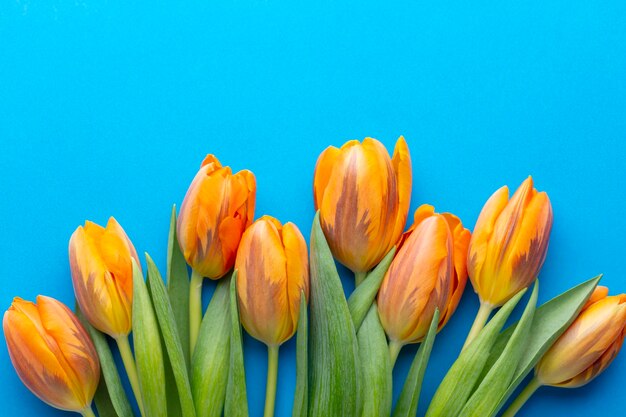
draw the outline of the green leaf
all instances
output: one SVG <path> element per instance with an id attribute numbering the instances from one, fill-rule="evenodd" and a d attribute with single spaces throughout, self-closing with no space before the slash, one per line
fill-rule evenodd
<path id="1" fill-rule="evenodd" d="M 308 351 L 307 347 L 308 343 L 308 325 L 307 304 L 304 292 L 301 292 L 301 299 L 296 342 L 296 391 L 295 391 L 292 417 L 307 417 L 308 411 L 308 374 L 307 370 L 308 366 Z"/>
<path id="2" fill-rule="evenodd" d="M 357 340 L 352 320 L 333 258 L 320 225 L 318 212 L 313 223 L 311 235 L 311 254 L 309 344 L 309 417 L 343 416 L 356 417 L 360 402 L 359 371 L 359 360 Z"/>
<path id="3" fill-rule="evenodd" d="M 361 369 L 362 393 L 361 397 L 363 401 L 361 417 L 370 417 L 389 416 L 392 404 L 392 368 L 386 335 L 380 321 L 375 301 L 371 306 L 357 334 Z"/>
<path id="4" fill-rule="evenodd" d="M 169 360 L 175 381 L 183 417 L 195 417 L 195 410 L 187 368 L 184 357 L 184 351 L 180 341 L 172 307 L 164 284 L 158 269 L 148 254 L 146 254 L 147 265 L 148 269 L 148 279 L 154 307 Z"/>
<path id="5" fill-rule="evenodd" d="M 461 353 L 448 372 L 436 392 L 425 417 L 446 417 L 457 416 L 465 404 L 479 379 L 489 356 L 492 346 L 504 324 L 526 290 L 524 289 L 517 294 L 502 307 L 479 334 L 477 338 Z"/>
<path id="6" fill-rule="evenodd" d="M 76 303 L 76 312 L 83 325 L 90 335 L 99 357 L 101 370 L 101 383 L 104 378 L 109 398 L 118 417 L 133 417 L 132 409 L 125 392 L 109 345 L 105 335 L 100 332 L 89 324 Z M 96 404 L 98 407 L 98 400 Z"/>
<path id="7" fill-rule="evenodd" d="M 167 270 L 167 288 L 177 328 L 180 341 L 183 351 L 185 362 L 189 372 L 190 366 L 189 349 L 189 287 L 190 285 L 187 265 L 184 257 L 180 249 L 176 233 L 176 206 L 174 205 L 172 209 L 168 241 Z"/>
<path id="8" fill-rule="evenodd" d="M 525 350 L 516 371 L 515 376 L 508 389 L 501 399 L 495 411 L 499 411 L 504 405 L 508 399 L 531 371 L 543 355 L 565 331 L 578 315 L 601 279 L 602 275 L 599 275 L 576 286 L 538 307 L 535 313 L 528 338 L 524 342 Z M 497 341 L 490 361 L 494 361 L 493 357 L 498 355 L 506 344 L 516 327 L 516 323 L 503 332 Z"/>
<path id="9" fill-rule="evenodd" d="M 196 412 L 198 417 L 221 417 L 224 405 L 228 373 L 230 350 L 230 332 L 229 287 L 230 279 L 225 277 L 219 280 L 215 291 L 202 321 L 197 343 L 192 360 L 191 383 Z"/>
<path id="10" fill-rule="evenodd" d="M 393 417 L 415 417 L 417 413 L 417 409 L 423 380 L 426 369 L 432 349 L 435 340 L 439 322 L 439 311 L 437 308 L 434 314 L 427 334 L 425 338 L 421 343 L 419 349 L 416 353 L 399 398 L 394 408 Z"/>
<path id="11" fill-rule="evenodd" d="M 230 321 L 231 325 L 230 342 L 230 367 L 228 377 L 227 389 L 224 410 L 224 415 L 231 417 L 248 417 L 248 407 L 243 353 L 242 344 L 242 334 L 239 316 L 236 287 L 237 271 L 233 273 L 230 285 Z"/>
<path id="12" fill-rule="evenodd" d="M 146 417 L 167 416 L 167 409 L 165 385 L 165 376 L 159 329 L 148 291 L 141 272 L 135 261 L 133 259 L 133 286 L 132 325 L 135 356 L 140 387 L 145 409 Z"/>
<path id="13" fill-rule="evenodd" d="M 97 410 L 99 417 L 118 417 L 117 413 L 116 413 L 110 397 L 107 390 L 106 383 L 102 374 L 101 374 L 98 386 L 93 399 Z"/>
<path id="14" fill-rule="evenodd" d="M 506 391 L 513 378 L 518 365 L 525 349 L 525 343 L 528 338 L 534 315 L 537 299 L 539 286 L 538 281 L 536 281 L 532 294 L 523 314 L 516 328 L 499 358 L 491 368 L 476 390 L 472 395 L 459 415 L 462 417 L 485 417 L 494 415 L 499 401 Z"/>
<path id="15" fill-rule="evenodd" d="M 358 331 L 376 296 L 385 275 L 394 257 L 396 250 L 395 245 L 374 269 L 369 273 L 364 281 L 353 291 L 348 300 L 348 306 L 354 325 L 356 331 Z"/>

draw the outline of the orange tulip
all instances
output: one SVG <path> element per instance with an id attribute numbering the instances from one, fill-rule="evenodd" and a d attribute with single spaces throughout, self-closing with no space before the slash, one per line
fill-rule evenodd
<path id="1" fill-rule="evenodd" d="M 320 213 L 320 222 L 333 255 L 343 264 L 356 273 L 365 273 L 375 266 L 396 243 L 404 230 L 410 202 L 411 186 L 411 164 L 409 151 L 404 138 L 400 137 L 397 142 L 392 159 L 383 145 L 375 139 L 367 138 L 361 143 L 355 140 L 348 141 L 341 148 L 329 147 L 319 156 L 314 176 L 314 197 L 315 207 Z"/>
<path id="2" fill-rule="evenodd" d="M 535 376 L 521 392 L 504 413 L 502 417 L 513 417 L 533 394 L 543 385 L 568 388 L 575 388 L 587 384 L 607 368 L 620 351 L 626 334 L 626 294 L 608 297 L 608 289 L 604 287 L 597 287 L 587 303 L 570 326 L 543 356 L 535 367 Z"/>
<path id="3" fill-rule="evenodd" d="M 492 307 L 500 306 L 521 290 L 529 286 L 537 277 L 546 257 L 553 217 L 551 204 L 547 194 L 534 189 L 532 177 L 528 177 L 521 185 L 510 200 L 508 187 L 504 186 L 494 193 L 484 206 L 477 221 L 470 243 L 468 258 L 468 268 L 470 279 L 482 302 Z"/>
<path id="4" fill-rule="evenodd" d="M 256 190 L 255 178 L 252 172 L 244 170 L 232 175 L 231 167 L 223 167 L 215 156 L 207 155 L 190 186 L 183 201 L 177 223 L 177 233 L 180 246 L 185 258 L 194 271 L 204 277 L 218 279 L 225 275 L 233 266 L 238 245 L 245 228 L 251 224 L 254 214 Z"/>
<path id="5" fill-rule="evenodd" d="M 299 229 L 292 223 L 281 225 L 279 221 L 269 216 L 263 216 L 249 227 L 243 235 L 237 255 L 235 266 L 238 274 L 237 289 L 242 324 L 251 335 L 270 346 L 277 346 L 289 339 L 295 332 L 297 328 L 302 290 L 308 297 L 309 279 L 308 259 L 306 243 Z"/>
<path id="6" fill-rule="evenodd" d="M 293 336 L 297 328 L 302 295 L 308 299 L 309 283 L 309 273 L 307 247 L 304 238 L 298 228 L 292 223 L 282 224 L 274 218 L 266 215 L 254 222 L 244 233 L 237 254 L 235 265 L 237 273 L 237 290 L 240 318 L 244 327 L 253 337 L 264 342 L 268 347 L 268 370 L 264 416 L 274 416 L 279 346 Z"/>
<path id="7" fill-rule="evenodd" d="M 446 324 L 458 305 L 467 281 L 466 258 L 467 249 L 471 235 L 463 226 L 459 218 L 449 213 L 437 214 L 432 206 L 422 205 L 415 213 L 414 224 L 404 236 L 400 247 L 383 280 L 378 296 L 378 306 L 381 323 L 390 339 L 390 343 L 399 349 L 402 345 L 421 341 L 425 337 L 436 308 L 440 310 L 439 330 Z"/>
<path id="8" fill-rule="evenodd" d="M 617 355 L 622 346 L 626 333 L 626 294 L 614 296 L 607 296 L 608 288 L 598 287 L 591 300 L 584 308 L 576 319 L 565 332 L 545 354 L 536 367 L 536 377 L 540 384 L 561 387 L 573 388 L 585 385 L 605 370 Z"/>
<path id="9" fill-rule="evenodd" d="M 133 276 L 132 269 L 132 258 L 139 262 L 135 248 L 118 222 L 111 216 L 105 228 L 87 220 L 84 227 L 80 225 L 71 236 L 69 246 L 69 254 L 72 278 L 75 294 L 81 309 L 88 321 L 97 329 L 115 338 L 129 334 L 132 323 Z"/>
<path id="10" fill-rule="evenodd" d="M 91 415 L 90 405 L 99 381 L 100 367 L 96 351 L 85 330 L 73 313 L 62 303 L 50 297 L 37 296 L 37 304 L 15 297 L 11 306 L 4 314 L 3 327 L 9 354 L 14 367 L 25 386 L 44 402 L 59 409 Z"/>

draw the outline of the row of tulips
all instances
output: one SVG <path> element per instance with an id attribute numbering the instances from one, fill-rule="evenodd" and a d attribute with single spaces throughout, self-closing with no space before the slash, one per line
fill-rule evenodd
<path id="1" fill-rule="evenodd" d="M 626 295 L 610 296 L 596 276 L 537 307 L 538 275 L 546 257 L 553 215 L 549 197 L 534 188 L 532 178 L 528 177 L 511 197 L 507 187 L 500 188 L 487 200 L 472 234 L 453 213 L 438 213 L 428 204 L 416 209 L 411 227 L 404 233 L 412 189 L 410 152 L 401 136 L 391 157 L 381 143 L 371 138 L 325 149 L 317 161 L 313 189 L 316 214 L 311 232 L 310 258 L 305 240 L 297 226 L 265 215 L 254 221 L 256 181 L 250 170 L 234 174 L 212 155 L 206 157 L 185 196 L 178 218 L 174 209 L 170 226 L 166 280 L 146 253 L 146 277 L 130 238 L 112 217 L 104 228 L 90 221 L 77 228 L 70 239 L 69 257 L 77 307 L 76 314 L 57 300 L 39 295 L 35 304 L 16 297 L 4 316 L 3 328 L 11 360 L 21 380 L 39 398 L 54 407 L 91 416 L 94 397 L 99 416 L 133 416 L 133 408 L 124 391 L 108 338 L 117 345 L 138 411 L 143 417 L 164 416 L 248 416 L 241 328 L 267 345 L 269 357 L 264 417 L 274 416 L 279 347 L 297 332 L 296 387 L 293 417 L 350 417 L 415 416 L 426 366 L 437 334 L 453 316 L 469 279 L 480 300 L 480 308 L 461 352 L 431 400 L 426 417 L 496 416 L 509 404 L 502 415 L 512 417 L 539 386 L 579 387 L 599 375 L 617 355 L 626 334 Z M 395 406 L 392 402 L 391 371 L 403 345 L 421 343 Z M 336 269 L 335 259 L 354 272 L 356 288 L 347 299 Z M 520 320 L 504 330 L 504 325 L 530 285 L 533 289 Z M 218 281 L 208 308 L 203 313 L 201 296 L 205 278 Z M 508 400 L 528 380 L 515 401 Z"/>

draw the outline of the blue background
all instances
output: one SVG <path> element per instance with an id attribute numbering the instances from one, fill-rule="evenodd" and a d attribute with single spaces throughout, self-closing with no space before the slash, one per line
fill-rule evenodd
<path id="1" fill-rule="evenodd" d="M 179 204 L 205 153 L 215 153 L 226 165 L 254 170 L 258 181 L 257 217 L 265 213 L 297 223 L 307 237 L 313 216 L 312 175 L 317 156 L 327 145 L 341 145 L 346 139 L 374 136 L 391 148 L 400 134 L 405 135 L 412 151 L 414 179 L 412 209 L 427 201 L 441 211 L 453 211 L 472 229 L 484 201 L 503 183 L 515 187 L 530 173 L 551 198 L 555 217 L 549 255 L 542 273 L 541 301 L 603 271 L 611 292 L 626 291 L 624 268 L 626 149 L 626 1 L 457 1 L 342 4 L 327 2 L 226 1 L 220 2 L 133 2 L 77 0 L 5 0 L 0 3 L 0 210 L 2 267 L 0 305 L 7 309 L 14 294 L 31 300 L 40 292 L 73 303 L 66 246 L 71 232 L 87 218 L 102 224 L 113 214 L 125 228 L 140 253 L 147 250 L 164 267 L 170 204 Z M 544 388 L 530 401 L 520 416 L 623 415 L 626 358 L 623 353 L 602 376 L 585 388 L 573 391 Z M 456 315 L 437 339 L 422 395 L 420 414 L 458 352 L 479 304 L 470 286 Z M 63 415 L 35 399 L 19 382 L 2 342 L 0 346 L 0 402 L 4 415 Z M 262 414 L 266 365 L 265 346 L 247 337 L 245 349 L 251 416 Z M 281 349 L 277 415 L 290 416 L 295 376 L 293 339 Z M 396 395 L 416 349 L 404 348 L 395 372 Z M 350 291 L 353 281 L 343 269 L 345 287 Z"/>

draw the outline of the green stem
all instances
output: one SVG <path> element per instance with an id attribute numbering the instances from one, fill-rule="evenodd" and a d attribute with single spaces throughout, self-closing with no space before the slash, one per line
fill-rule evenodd
<path id="1" fill-rule="evenodd" d="M 542 385 L 535 376 L 504 413 L 501 417 L 512 417 L 516 415 L 516 414 L 528 400 L 537 390 Z"/>
<path id="2" fill-rule="evenodd" d="M 273 417 L 274 415 L 278 368 L 278 364 L 279 346 L 273 345 L 268 347 L 268 369 L 266 387 L 266 395 L 264 417 Z"/>
<path id="3" fill-rule="evenodd" d="M 141 393 L 138 376 L 136 365 L 129 342 L 128 335 L 122 336 L 115 339 L 117 343 L 125 369 L 139 408 L 141 415 L 145 416 L 144 410 L 143 399 Z"/>
<path id="4" fill-rule="evenodd" d="M 389 343 L 389 348 L 391 363 L 391 368 L 393 369 L 397 360 L 400 351 L 403 346 L 403 344 L 397 341 L 391 340 Z"/>
<path id="5" fill-rule="evenodd" d="M 471 328 L 463 347 L 463 350 L 467 348 L 472 341 L 476 338 L 484 327 L 487 322 L 490 315 L 494 308 L 493 306 L 487 303 L 481 301 L 480 307 L 478 311 L 474 322 Z"/>
<path id="6" fill-rule="evenodd" d="M 201 324 L 202 318 L 202 292 L 203 276 L 193 270 L 192 272 L 189 292 L 189 319 L 190 341 L 190 357 L 193 357 L 193 355 Z"/>
<path id="7" fill-rule="evenodd" d="M 355 286 L 358 286 L 364 281 L 367 276 L 367 272 L 355 272 Z"/>
<path id="8" fill-rule="evenodd" d="M 96 417 L 90 405 L 80 412 L 81 415 L 85 417 Z"/>

